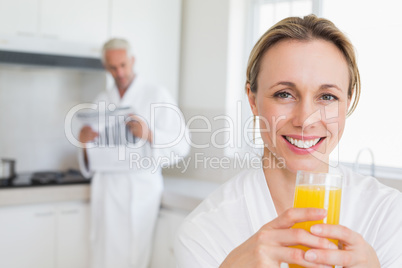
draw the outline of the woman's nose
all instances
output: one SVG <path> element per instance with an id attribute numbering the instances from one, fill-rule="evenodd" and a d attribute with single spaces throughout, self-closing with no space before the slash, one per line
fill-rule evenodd
<path id="1" fill-rule="evenodd" d="M 298 127 L 305 128 L 314 124 L 321 121 L 321 112 L 319 107 L 315 105 L 314 105 L 313 101 L 300 101 L 296 106 L 293 112 L 293 117 L 292 122 L 295 127 Z"/>

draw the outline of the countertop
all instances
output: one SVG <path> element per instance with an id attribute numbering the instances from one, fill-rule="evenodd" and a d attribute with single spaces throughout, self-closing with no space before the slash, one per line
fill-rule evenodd
<path id="1" fill-rule="evenodd" d="M 90 186 L 89 181 L 84 182 L 64 184 L 30 185 L 34 187 L 28 187 L 28 185 L 16 187 L 0 187 L 0 206 L 23 205 L 38 203 L 60 202 L 77 201 L 90 201 Z M 213 191 L 219 187 L 219 183 L 179 177 L 164 177 L 164 191 L 162 196 L 161 207 L 168 209 L 180 210 L 189 212 L 192 210 Z"/>
<path id="2" fill-rule="evenodd" d="M 176 209 L 180 210 L 191 211 L 198 206 L 200 202 L 221 185 L 219 183 L 202 180 L 184 178 L 174 177 L 164 177 L 164 191 L 162 197 L 162 207 L 169 209 Z"/>
<path id="3" fill-rule="evenodd" d="M 19 205 L 24 205 L 38 203 L 78 201 L 90 202 L 90 180 L 84 181 L 42 185 L 30 185 L 22 184 L 17 187 L 0 187 L 0 206 Z M 161 203 L 162 208 L 185 211 L 189 212 L 195 208 L 200 202 L 221 185 L 219 183 L 196 179 L 180 177 L 168 177 L 164 176 L 164 190 Z M 402 191 L 402 180 L 379 180 L 383 183 Z"/>
<path id="4" fill-rule="evenodd" d="M 53 171 L 41 172 L 25 173 L 21 173 L 11 179 L 4 179 L 0 180 L 0 189 L 11 189 L 27 187 L 36 187 L 59 186 L 71 185 L 82 184 L 89 184 L 90 180 L 82 176 L 80 172 L 76 170 L 71 169 L 66 171 Z"/>

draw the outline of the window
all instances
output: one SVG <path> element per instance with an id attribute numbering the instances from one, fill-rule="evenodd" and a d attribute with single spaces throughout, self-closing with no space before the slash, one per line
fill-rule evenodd
<path id="1" fill-rule="evenodd" d="M 257 40 L 267 29 L 268 29 L 277 22 L 284 18 L 291 16 L 304 16 L 313 13 L 320 16 L 320 1 L 306 0 L 266 0 L 264 1 L 258 1 L 254 3 L 255 11 L 255 18 L 256 20 L 254 30 L 255 36 Z"/>
<path id="2" fill-rule="evenodd" d="M 252 140 L 262 149 L 262 142 L 258 131 L 252 133 L 253 124 L 252 115 L 244 88 L 246 68 L 248 57 L 252 48 L 262 34 L 278 21 L 289 16 L 301 16 L 312 14 L 320 15 L 321 4 L 321 0 L 250 0 L 246 1 L 236 0 L 231 0 L 231 6 L 229 28 L 229 49 L 228 54 L 227 101 L 226 106 L 228 115 L 234 122 L 235 130 L 228 139 L 233 138 L 236 146 L 225 148 L 225 155 L 233 157 L 237 154 L 243 155 L 250 152 L 250 140 Z M 260 154 L 259 150 L 251 149 L 251 153 L 255 153 Z M 255 127 L 258 129 L 258 122 Z"/>
<path id="3" fill-rule="evenodd" d="M 376 1 L 354 0 L 250 0 L 247 12 L 245 42 L 241 51 L 245 55 L 239 66 L 227 65 L 234 69 L 228 71 L 228 113 L 233 118 L 238 118 L 239 114 L 237 110 L 241 108 L 243 123 L 252 115 L 244 91 L 244 81 L 247 58 L 253 46 L 260 36 L 272 25 L 282 19 L 289 16 L 304 16 L 312 13 L 318 16 L 330 19 L 342 31 L 350 38 L 356 49 L 362 84 L 362 93 L 359 105 L 353 115 L 347 119 L 346 128 L 338 147 L 330 158 L 353 167 L 359 159 L 360 172 L 368 174 L 372 173 L 371 164 L 375 162 L 376 176 L 386 178 L 402 178 L 402 143 L 400 139 L 402 135 L 402 126 L 400 117 L 402 113 L 402 106 L 399 102 L 402 98 L 402 89 L 399 81 L 402 71 L 400 64 L 402 60 L 402 35 L 399 31 L 402 27 L 402 22 L 399 18 L 399 12 L 402 8 L 402 2 L 390 0 Z M 246 146 L 243 142 L 241 148 L 245 150 Z M 228 58 L 234 60 L 229 52 Z M 237 89 L 235 84 L 240 85 Z"/>
<path id="4" fill-rule="evenodd" d="M 378 177 L 391 177 L 402 178 L 402 143 L 400 139 L 402 135 L 402 126 L 400 117 L 402 113 L 402 87 L 400 82 L 402 55 L 402 41 L 400 13 L 402 2 L 393 0 L 375 1 L 356 0 L 352 1 L 346 0 L 323 0 L 322 15 L 335 23 L 337 27 L 348 35 L 356 49 L 362 85 L 362 94 L 358 107 L 352 116 L 347 119 L 345 132 L 339 145 L 340 161 L 354 163 L 360 153 L 359 162 L 368 165 L 372 162 L 370 151 L 374 157 Z"/>

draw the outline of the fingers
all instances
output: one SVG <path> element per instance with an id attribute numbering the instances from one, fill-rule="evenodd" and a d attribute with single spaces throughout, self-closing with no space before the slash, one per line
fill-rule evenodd
<path id="1" fill-rule="evenodd" d="M 339 265 L 343 266 L 347 265 L 349 266 L 352 264 L 353 256 L 350 251 L 332 250 L 311 249 L 306 252 L 305 257 L 307 261 L 318 263 L 323 263 L 331 265 Z M 343 242 L 347 244 L 353 244 L 357 239 L 358 234 L 345 227 L 340 225 L 322 224 L 317 224 L 310 227 L 310 232 L 314 235 L 321 237 L 325 237 L 331 239 L 335 239 Z"/>
<path id="2" fill-rule="evenodd" d="M 254 263 L 264 264 L 263 267 L 276 267 L 281 262 L 299 265 L 306 268 L 331 267 L 318 263 L 310 262 L 305 259 L 305 252 L 300 248 L 288 246 L 302 245 L 312 248 L 324 249 L 337 248 L 337 246 L 324 237 L 316 236 L 305 230 L 296 228 L 290 229 L 296 222 L 313 221 L 321 220 L 327 216 L 326 210 L 313 208 L 291 208 L 272 221 L 263 226 L 259 231 L 229 254 L 224 263 L 229 264 L 234 263 L 240 267 L 258 267 Z"/>
<path id="3" fill-rule="evenodd" d="M 99 134 L 93 130 L 90 126 L 85 126 L 81 129 L 79 137 L 79 141 L 82 143 L 86 143 L 91 141 L 95 139 Z"/>
<path id="4" fill-rule="evenodd" d="M 380 265 L 375 251 L 364 239 L 359 233 L 353 231 L 346 227 L 340 225 L 318 224 L 311 227 L 311 233 L 316 236 L 339 240 L 344 246 L 344 250 L 335 250 L 313 249 L 307 251 L 305 255 L 305 259 L 310 262 L 319 263 L 324 263 L 328 265 L 335 265 L 347 267 L 351 267 L 355 265 L 359 265 L 362 267 L 380 267 Z"/>
<path id="5" fill-rule="evenodd" d="M 135 136 L 149 141 L 152 142 L 152 134 L 146 123 L 137 116 L 133 115 L 131 115 L 126 123 L 129 127 L 133 135 Z"/>
<path id="6" fill-rule="evenodd" d="M 307 261 L 305 258 L 305 253 L 303 250 L 295 248 L 273 248 L 271 251 L 272 255 L 274 255 L 276 259 L 280 259 L 284 262 L 291 264 L 295 264 L 308 268 L 314 268 L 318 267 L 323 268 L 332 268 L 332 266 L 327 265 L 323 265 L 312 262 Z"/>
<path id="7" fill-rule="evenodd" d="M 331 249 L 338 249 L 337 245 L 336 245 L 327 239 L 313 235 L 306 231 L 302 229 L 279 229 L 274 232 L 270 232 L 269 237 L 264 237 L 261 239 L 271 239 L 271 241 L 277 241 L 277 245 L 284 246 L 291 246 L 302 245 L 310 248 Z M 261 234 L 264 235 L 264 231 L 262 231 Z"/>
<path id="8" fill-rule="evenodd" d="M 318 224 L 313 226 L 312 226 L 310 230 L 312 234 L 322 237 L 330 238 L 331 239 L 339 240 L 344 243 L 342 244 L 349 245 L 355 245 L 359 243 L 362 239 L 361 235 L 356 232 L 353 231 L 346 227 L 341 225 L 322 224 Z"/>
<path id="9" fill-rule="evenodd" d="M 81 129 L 81 133 L 88 134 L 93 134 L 97 135 L 98 133 L 93 130 L 90 126 L 87 125 L 85 126 Z"/>
<path id="10" fill-rule="evenodd" d="M 295 223 L 309 221 L 313 221 L 320 220 L 326 217 L 327 211 L 323 209 L 311 208 L 292 208 L 287 210 L 277 218 L 266 225 L 268 228 L 277 229 L 284 229 L 292 227 Z"/>
<path id="11" fill-rule="evenodd" d="M 330 250 L 310 249 L 312 250 L 308 250 L 305 254 L 305 257 L 306 261 L 315 263 L 319 264 L 320 263 L 326 263 L 324 264 L 329 265 L 336 266 L 334 265 L 343 266 L 351 266 L 359 262 L 357 261 L 358 257 L 358 256 L 350 251 L 336 250 Z"/>

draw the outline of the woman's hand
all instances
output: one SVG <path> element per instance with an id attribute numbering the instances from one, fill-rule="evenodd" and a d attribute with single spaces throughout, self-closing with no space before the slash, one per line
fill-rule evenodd
<path id="1" fill-rule="evenodd" d="M 289 209 L 272 221 L 266 224 L 256 233 L 242 244 L 233 250 L 227 257 L 221 265 L 220 268 L 231 267 L 262 267 L 279 268 L 282 262 L 296 264 L 306 267 L 332 267 L 330 266 L 324 266 L 309 262 L 305 258 L 305 253 L 303 250 L 289 247 L 295 245 L 304 245 L 311 248 L 324 249 L 337 249 L 337 246 L 325 238 L 313 235 L 302 229 L 290 229 L 296 222 L 313 221 L 324 219 L 326 215 L 326 210 L 310 208 L 292 208 Z"/>
<path id="2" fill-rule="evenodd" d="M 361 235 L 343 226 L 339 225 L 319 224 L 312 226 L 311 231 L 314 235 L 339 240 L 339 243 L 343 245 L 343 250 L 330 250 L 312 249 L 307 251 L 305 255 L 305 260 L 311 262 L 319 264 L 334 265 L 342 266 L 346 268 L 379 268 L 381 267 L 375 251 L 364 239 Z"/>

